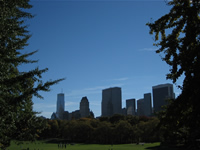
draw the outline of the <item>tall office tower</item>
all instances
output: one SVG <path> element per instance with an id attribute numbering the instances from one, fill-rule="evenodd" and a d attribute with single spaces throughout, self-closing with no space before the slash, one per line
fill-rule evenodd
<path id="1" fill-rule="evenodd" d="M 127 115 L 135 115 L 136 109 L 136 100 L 134 99 L 130 99 L 126 100 L 126 105 Z"/>
<path id="2" fill-rule="evenodd" d="M 89 105 L 89 101 L 88 101 L 87 97 L 83 97 L 80 103 L 80 116 L 83 117 L 88 117 L 90 113 Z"/>
<path id="3" fill-rule="evenodd" d="M 144 94 L 144 115 L 146 116 L 150 116 L 152 113 L 152 106 L 151 93 L 148 93 Z"/>
<path id="4" fill-rule="evenodd" d="M 64 98 L 64 93 L 59 93 L 61 94 L 57 94 L 57 108 L 56 112 L 58 119 L 63 119 L 63 116 L 65 108 L 64 109 L 65 105 Z"/>
<path id="5" fill-rule="evenodd" d="M 140 116 L 144 116 L 145 115 L 144 112 L 144 99 L 141 99 L 137 100 L 137 115 Z"/>
<path id="6" fill-rule="evenodd" d="M 175 97 L 175 95 L 173 89 L 173 84 L 160 84 L 162 85 L 153 86 L 152 88 L 153 96 L 153 100 L 154 112 L 157 112 L 162 110 L 162 106 L 165 105 L 167 105 L 167 101 L 165 100 L 173 98 L 172 99 L 176 98 Z"/>
<path id="7" fill-rule="evenodd" d="M 122 108 L 121 88 L 117 87 L 112 88 L 104 89 L 102 92 L 102 108 L 101 106 L 102 112 L 102 116 L 111 116 L 115 114 L 121 114 Z"/>

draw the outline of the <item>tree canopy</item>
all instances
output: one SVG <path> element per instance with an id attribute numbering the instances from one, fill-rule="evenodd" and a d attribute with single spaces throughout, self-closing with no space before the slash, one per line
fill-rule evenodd
<path id="1" fill-rule="evenodd" d="M 199 128 L 200 124 L 200 114 L 199 110 L 200 104 L 199 100 L 200 98 L 199 94 L 200 92 L 200 47 L 200 15 L 199 17 L 200 9 L 200 0 L 173 0 L 166 3 L 172 7 L 169 13 L 163 16 L 154 22 L 146 24 L 150 27 L 150 34 L 154 34 L 155 38 L 155 45 L 158 46 L 158 50 L 156 52 L 163 55 L 162 60 L 166 62 L 170 67 L 169 73 L 167 75 L 167 79 L 171 79 L 175 84 L 181 76 L 184 76 L 183 84 L 179 87 L 182 89 L 182 93 L 175 100 L 171 100 L 171 104 L 166 107 L 166 111 L 160 114 L 161 122 L 166 129 L 172 132 L 166 136 L 166 140 L 173 142 L 183 142 L 189 144 L 195 145 L 195 141 L 200 138 L 200 132 Z"/>
<path id="2" fill-rule="evenodd" d="M 183 74 L 185 75 L 185 81 L 195 77 L 195 76 L 199 75 L 199 64 L 200 58 L 199 60 L 200 55 L 199 51 L 200 29 L 200 20 L 199 15 L 200 7 L 199 0 L 183 0 L 185 1 L 179 0 L 168 1 L 168 4 L 173 6 L 169 13 L 163 16 L 159 19 L 153 23 L 146 24 L 150 27 L 150 34 L 155 33 L 155 41 L 159 41 L 159 33 L 161 36 L 161 41 L 154 44 L 161 47 L 155 52 L 159 53 L 163 52 L 165 56 L 162 59 L 171 66 L 170 72 L 167 76 L 167 78 L 172 79 L 175 84 L 176 80 Z M 167 32 L 168 29 L 171 29 L 171 33 Z"/>
<path id="3" fill-rule="evenodd" d="M 28 41 L 31 36 L 28 31 L 28 27 L 26 24 L 26 19 L 30 19 L 34 16 L 26 11 L 32 7 L 29 3 L 29 0 L 1 0 L 0 3 L 0 147 L 3 149 L 9 145 L 11 139 L 34 139 L 34 138 L 42 127 L 41 124 L 41 118 L 36 117 L 37 113 L 33 111 L 32 107 L 33 105 L 32 100 L 32 96 L 43 97 L 37 92 L 42 91 L 49 91 L 51 86 L 64 79 L 60 79 L 52 81 L 42 82 L 42 74 L 48 70 L 47 68 L 43 69 L 36 68 L 26 72 L 20 72 L 19 65 L 33 63 L 38 62 L 34 60 L 29 60 L 28 57 L 32 55 L 38 51 L 34 51 L 29 53 L 24 53 L 23 51 L 26 46 L 28 46 Z"/>
<path id="4" fill-rule="evenodd" d="M 155 117 L 146 117 L 145 122 L 143 117 L 133 116 L 132 115 L 126 116 L 120 116 L 124 119 L 119 119 L 115 116 L 107 117 L 107 121 L 105 118 L 93 119 L 95 118 L 83 118 L 76 120 L 47 120 L 47 125 L 48 127 L 39 134 L 39 139 L 48 139 L 52 138 L 64 139 L 69 143 L 78 143 L 76 142 L 84 143 L 88 143 L 111 144 L 117 144 L 137 142 L 137 143 L 142 142 L 159 142 L 161 133 L 157 128 L 157 124 L 159 123 L 159 119 Z"/>

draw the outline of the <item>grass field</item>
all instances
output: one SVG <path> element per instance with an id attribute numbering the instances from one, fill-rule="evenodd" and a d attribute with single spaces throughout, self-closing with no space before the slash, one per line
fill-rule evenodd
<path id="1" fill-rule="evenodd" d="M 63 148 L 58 148 L 58 144 L 53 143 L 49 143 L 38 141 L 36 142 L 23 142 L 23 144 L 18 145 L 14 142 L 12 142 L 10 147 L 7 149 L 12 150 L 49 150 L 86 150 L 168 150 L 169 148 L 163 148 L 159 147 L 159 143 L 145 143 L 144 145 L 140 144 L 139 145 L 135 144 L 127 144 L 113 145 L 109 145 L 91 144 L 75 144 L 73 145 L 67 144 L 65 149 L 65 145 L 63 145 Z M 175 149 L 174 149 L 170 148 L 170 150 L 177 150 Z"/>

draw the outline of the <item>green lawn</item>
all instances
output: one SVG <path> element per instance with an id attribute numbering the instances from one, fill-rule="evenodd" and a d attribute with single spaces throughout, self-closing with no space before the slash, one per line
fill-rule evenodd
<path id="1" fill-rule="evenodd" d="M 69 145 L 69 143 L 66 147 L 66 150 L 168 150 L 169 148 L 161 148 L 159 147 L 159 143 L 155 143 L 149 144 L 151 143 L 145 143 L 144 145 L 138 144 L 140 145 L 132 144 L 127 144 L 113 145 L 108 145 L 90 144 L 79 144 Z M 18 145 L 14 142 L 12 142 L 10 147 L 7 149 L 12 150 L 19 150 L 23 149 L 24 150 L 28 148 L 29 148 L 29 150 L 65 150 L 65 147 L 61 148 L 58 148 L 58 144 L 52 143 L 47 143 L 39 141 L 35 142 L 32 142 L 34 143 L 28 142 L 23 142 L 23 144 L 19 145 Z M 175 150 L 177 149 L 172 149 L 170 148 L 170 150 Z"/>

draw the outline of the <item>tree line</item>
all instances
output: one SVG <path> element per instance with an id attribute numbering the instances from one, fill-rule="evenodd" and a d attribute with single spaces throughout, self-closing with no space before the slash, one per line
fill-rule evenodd
<path id="1" fill-rule="evenodd" d="M 90 118 L 82 118 L 78 120 L 73 120 L 69 121 L 63 120 L 46 120 L 46 129 L 39 134 L 41 140 L 42 139 L 56 138 L 65 139 L 65 141 L 73 143 L 73 142 L 78 143 L 88 143 L 111 144 L 133 143 L 146 142 L 153 142 L 160 141 L 160 130 L 156 129 L 159 122 L 159 119 L 155 117 L 148 117 L 142 116 L 140 117 L 136 116 L 132 116 L 114 115 L 111 117 L 102 117 L 98 119 Z"/>

